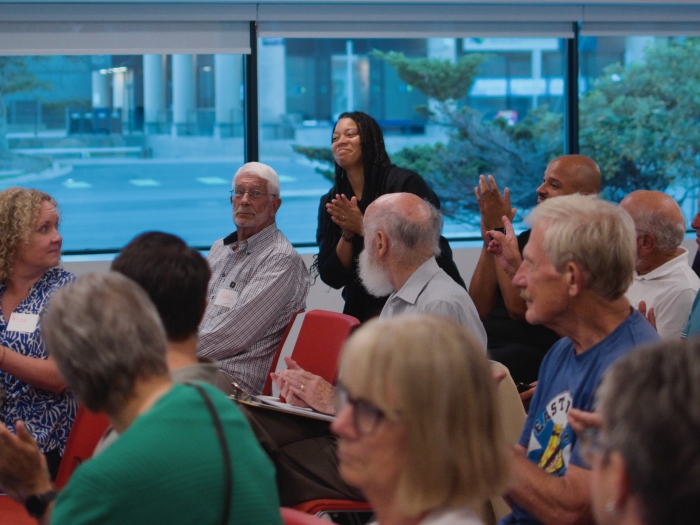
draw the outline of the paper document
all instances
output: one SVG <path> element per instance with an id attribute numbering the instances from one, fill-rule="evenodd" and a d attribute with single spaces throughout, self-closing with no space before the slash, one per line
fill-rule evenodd
<path id="1" fill-rule="evenodd" d="M 329 421 L 333 420 L 334 416 L 318 412 L 310 408 L 297 407 L 281 401 L 278 397 L 265 396 L 259 395 L 261 396 L 251 396 L 251 401 L 246 401 L 236 400 L 240 403 L 246 404 L 259 407 L 297 415 L 314 419 Z"/>

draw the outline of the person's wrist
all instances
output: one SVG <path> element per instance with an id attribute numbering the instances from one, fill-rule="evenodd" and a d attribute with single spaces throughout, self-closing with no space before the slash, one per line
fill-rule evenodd
<path id="1" fill-rule="evenodd" d="M 355 234 L 353 233 L 352 232 L 349 236 L 344 230 L 341 230 L 341 238 L 345 241 L 350 243 L 352 240 Z"/>

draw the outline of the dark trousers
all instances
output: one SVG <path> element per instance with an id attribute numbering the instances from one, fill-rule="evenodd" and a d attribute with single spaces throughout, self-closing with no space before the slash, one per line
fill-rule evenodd
<path id="1" fill-rule="evenodd" d="M 277 483 L 282 506 L 291 506 L 314 499 L 335 499 L 366 500 L 361 492 L 347 485 L 340 477 L 336 452 L 336 440 L 330 431 L 328 422 L 239 404 L 239 407 L 248 420 L 261 445 L 273 462 L 276 468 Z"/>

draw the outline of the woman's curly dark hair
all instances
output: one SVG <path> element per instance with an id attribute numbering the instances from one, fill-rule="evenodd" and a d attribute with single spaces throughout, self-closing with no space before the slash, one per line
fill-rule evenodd
<path id="1" fill-rule="evenodd" d="M 355 111 L 353 112 L 344 112 L 338 117 L 338 121 L 345 118 L 349 118 L 355 122 L 359 132 L 364 176 L 364 187 L 361 201 L 357 203 L 363 213 L 369 204 L 384 193 L 388 173 L 392 165 L 384 144 L 383 133 L 376 120 L 364 112 Z M 319 254 L 316 258 L 311 268 L 311 273 L 314 278 L 318 275 L 318 259 L 326 259 L 336 247 L 341 235 L 341 228 L 329 219 L 325 224 L 323 233 L 324 245 L 319 247 Z M 342 189 L 347 183 L 347 172 L 335 162 L 335 176 L 331 194 L 342 193 Z"/>

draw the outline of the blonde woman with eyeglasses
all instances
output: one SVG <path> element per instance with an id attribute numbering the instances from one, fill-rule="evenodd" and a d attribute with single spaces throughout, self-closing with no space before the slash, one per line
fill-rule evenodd
<path id="1" fill-rule="evenodd" d="M 402 316 L 389 320 L 371 321 L 352 336 L 343 352 L 340 369 L 340 384 L 336 395 L 337 415 L 331 429 L 338 437 L 338 454 L 341 474 L 346 482 L 362 490 L 375 510 L 377 523 L 381 525 L 474 525 L 482 523 L 478 515 L 484 501 L 502 490 L 510 475 L 506 447 L 495 395 L 496 386 L 490 366 L 477 340 L 463 327 L 450 319 L 433 316 Z"/>

